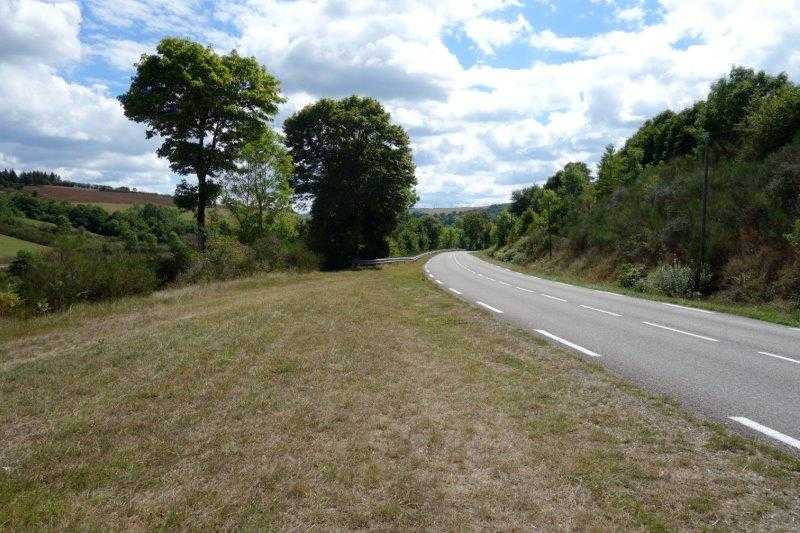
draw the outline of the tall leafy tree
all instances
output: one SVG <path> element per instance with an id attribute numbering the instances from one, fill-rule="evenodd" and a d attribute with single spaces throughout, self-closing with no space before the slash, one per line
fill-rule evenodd
<path id="1" fill-rule="evenodd" d="M 157 136 L 163 140 L 157 152 L 160 157 L 168 158 L 172 171 L 184 175 L 194 174 L 198 180 L 196 217 L 198 230 L 198 243 L 201 249 L 205 247 L 205 213 L 211 180 L 222 171 L 233 170 L 240 150 L 247 142 L 260 138 L 277 112 L 277 105 L 282 102 L 278 80 L 253 58 L 241 57 L 234 51 L 226 55 L 219 55 L 209 48 L 185 39 L 168 38 L 160 41 L 155 54 L 142 56 L 128 91 L 119 97 L 128 118 L 147 125 L 146 136 L 150 138 Z"/>
<path id="2" fill-rule="evenodd" d="M 300 201 L 311 202 L 310 244 L 324 256 L 326 268 L 346 267 L 354 257 L 378 257 L 388 253 L 387 237 L 396 228 L 401 217 L 416 199 L 413 188 L 416 183 L 409 138 L 403 128 L 391 122 L 390 116 L 376 99 L 352 96 L 341 100 L 325 99 L 306 107 L 287 119 L 284 124 L 286 141 L 295 163 L 293 186 Z"/>
<path id="3" fill-rule="evenodd" d="M 244 146 L 240 156 L 241 161 L 236 170 L 227 172 L 223 176 L 224 191 L 223 203 L 237 220 L 239 228 L 239 238 L 242 242 L 251 243 L 263 236 L 279 215 L 289 212 L 291 208 L 292 192 L 289 182 L 293 167 L 291 157 L 276 133 L 270 129 L 259 139 Z"/>

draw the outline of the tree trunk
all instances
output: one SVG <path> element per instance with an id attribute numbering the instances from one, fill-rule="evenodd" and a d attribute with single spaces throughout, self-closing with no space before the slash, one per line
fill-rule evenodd
<path id="1" fill-rule="evenodd" d="M 205 221 L 206 221 L 205 213 L 206 195 L 206 176 L 204 172 L 198 170 L 197 174 L 198 182 L 198 202 L 196 215 L 197 225 L 197 238 L 198 248 L 201 252 L 205 250 L 207 238 Z"/>

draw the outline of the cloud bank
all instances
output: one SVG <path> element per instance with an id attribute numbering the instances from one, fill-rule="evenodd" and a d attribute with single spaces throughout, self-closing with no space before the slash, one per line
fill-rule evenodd
<path id="1" fill-rule="evenodd" d="M 282 80 L 287 101 L 278 118 L 282 118 L 320 97 L 362 94 L 377 97 L 412 136 L 422 206 L 475 205 L 506 201 L 514 188 L 543 179 L 569 160 L 596 162 L 606 143 L 619 143 L 647 117 L 665 108 L 681 109 L 704 96 L 710 84 L 736 64 L 786 73 L 800 80 L 800 26 L 795 22 L 800 0 L 747 1 L 697 0 L 628 1 L 587 0 L 583 6 L 566 10 L 560 2 L 500 0 L 383 0 L 224 0 L 216 2 L 197 0 L 9 0 L 0 5 L 0 77 L 0 166 L 50 169 L 72 179 L 170 192 L 178 179 L 154 153 L 154 142 L 145 140 L 143 128 L 126 120 L 115 96 L 126 88 L 134 61 L 165 35 L 187 36 L 226 52 L 232 48 L 256 57 Z"/>

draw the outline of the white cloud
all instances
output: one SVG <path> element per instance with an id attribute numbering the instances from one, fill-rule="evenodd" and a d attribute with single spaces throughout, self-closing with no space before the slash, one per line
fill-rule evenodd
<path id="1" fill-rule="evenodd" d="M 639 6 L 634 6 L 629 8 L 620 10 L 616 15 L 617 19 L 618 19 L 624 22 L 638 23 L 643 21 L 645 14 L 643 7 Z"/>
<path id="2" fill-rule="evenodd" d="M 0 62 L 22 61 L 26 62 L 39 61 L 49 64 L 57 64 L 74 61 L 80 58 L 82 49 L 78 35 L 81 19 L 80 7 L 73 1 L 49 2 L 34 0 L 3 0 L 0 5 Z"/>
<path id="3" fill-rule="evenodd" d="M 124 71 L 131 71 L 144 53 L 150 53 L 155 49 L 155 45 L 126 39 L 105 39 L 92 47 L 92 53 L 102 58 L 108 64 L 117 69 Z"/>
<path id="4" fill-rule="evenodd" d="M 167 191 L 173 186 L 166 163 L 153 155 L 154 144 L 145 140 L 141 128 L 125 119 L 117 102 L 104 86 L 68 77 L 72 67 L 101 61 L 119 71 L 118 83 L 126 83 L 131 63 L 165 34 L 186 35 L 224 50 L 234 48 L 256 57 L 281 79 L 288 100 L 281 110 L 279 120 L 322 96 L 342 96 L 356 93 L 377 96 L 411 135 L 418 165 L 419 190 L 425 204 L 472 204 L 503 200 L 523 183 L 543 179 L 561 164 L 579 158 L 595 162 L 606 143 L 623 139 L 644 119 L 666 107 L 681 108 L 704 96 L 710 83 L 736 64 L 776 71 L 787 70 L 794 79 L 800 78 L 800 26 L 795 22 L 800 0 L 774 0 L 764 3 L 717 0 L 661 0 L 658 9 L 647 9 L 640 1 L 591 0 L 608 11 L 613 30 L 591 35 L 560 35 L 538 22 L 534 12 L 526 12 L 536 29 L 532 29 L 516 0 L 349 0 L 223 0 L 212 5 L 200 0 L 86 0 L 84 14 L 74 2 L 0 1 L 0 15 L 14 23 L 0 28 L 0 39 L 11 44 L 0 49 L 0 76 L 8 82 L 0 88 L 0 161 L 62 169 L 66 175 Z M 531 57 L 556 57 L 547 61 L 516 61 L 529 66 L 502 69 L 494 63 L 511 43 L 528 42 Z M 475 46 L 480 63 L 466 67 L 445 43 L 455 36 Z M 537 0 L 537 10 L 554 9 L 557 15 L 557 3 Z M 58 36 L 59 47 L 45 46 L 47 34 Z"/>
<path id="5" fill-rule="evenodd" d="M 464 24 L 464 30 L 466 34 L 478 47 L 482 52 L 489 55 L 493 54 L 496 48 L 510 44 L 532 29 L 530 24 L 523 15 L 519 14 L 514 21 L 507 21 L 485 17 L 480 17 L 469 20 Z"/>

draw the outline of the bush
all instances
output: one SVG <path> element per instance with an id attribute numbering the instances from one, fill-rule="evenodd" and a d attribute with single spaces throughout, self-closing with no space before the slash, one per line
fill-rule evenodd
<path id="1" fill-rule="evenodd" d="M 285 249 L 283 265 L 287 268 L 292 268 L 303 271 L 317 270 L 320 267 L 321 261 L 320 257 L 315 253 L 302 241 L 295 241 L 287 244 Z"/>
<path id="2" fill-rule="evenodd" d="M 28 310 L 38 312 L 61 310 L 79 302 L 94 301 L 150 292 L 156 288 L 158 280 L 150 258 L 137 254 L 130 254 L 118 245 L 98 243 L 83 239 L 67 239 L 59 242 L 53 249 L 40 254 L 19 254 L 10 270 L 18 279 L 17 293 Z"/>
<path id="3" fill-rule="evenodd" d="M 162 283 L 169 283 L 175 281 L 182 275 L 188 272 L 197 259 L 197 252 L 183 239 L 173 233 L 168 243 L 168 248 L 166 252 L 162 252 L 158 257 L 157 264 L 157 270 L 158 276 Z"/>
<path id="4" fill-rule="evenodd" d="M 252 272 L 256 269 L 256 259 L 251 249 L 231 237 L 215 236 L 208 240 L 206 251 L 199 255 L 198 260 L 185 276 L 188 281 L 207 281 L 231 279 Z"/>
<path id="5" fill-rule="evenodd" d="M 660 266 L 651 272 L 637 283 L 636 288 L 640 290 L 656 292 L 669 296 L 680 297 L 689 297 L 693 294 L 694 276 L 693 270 L 689 267 L 676 263 L 671 265 L 664 265 Z"/>
<path id="6" fill-rule="evenodd" d="M 254 257 L 260 269 L 270 271 L 284 269 L 311 270 L 319 268 L 320 261 L 319 256 L 312 251 L 301 241 L 286 241 L 275 235 L 268 235 L 257 240 L 252 246 Z"/>
<path id="7" fill-rule="evenodd" d="M 631 289 L 636 287 L 642 279 L 644 279 L 647 274 L 646 269 L 644 265 L 627 263 L 621 266 L 619 275 L 618 276 L 618 282 L 622 287 Z"/>
<path id="8" fill-rule="evenodd" d="M 19 306 L 20 308 L 21 301 L 18 295 L 10 291 L 0 291 L 0 317 L 10 316 Z"/>

